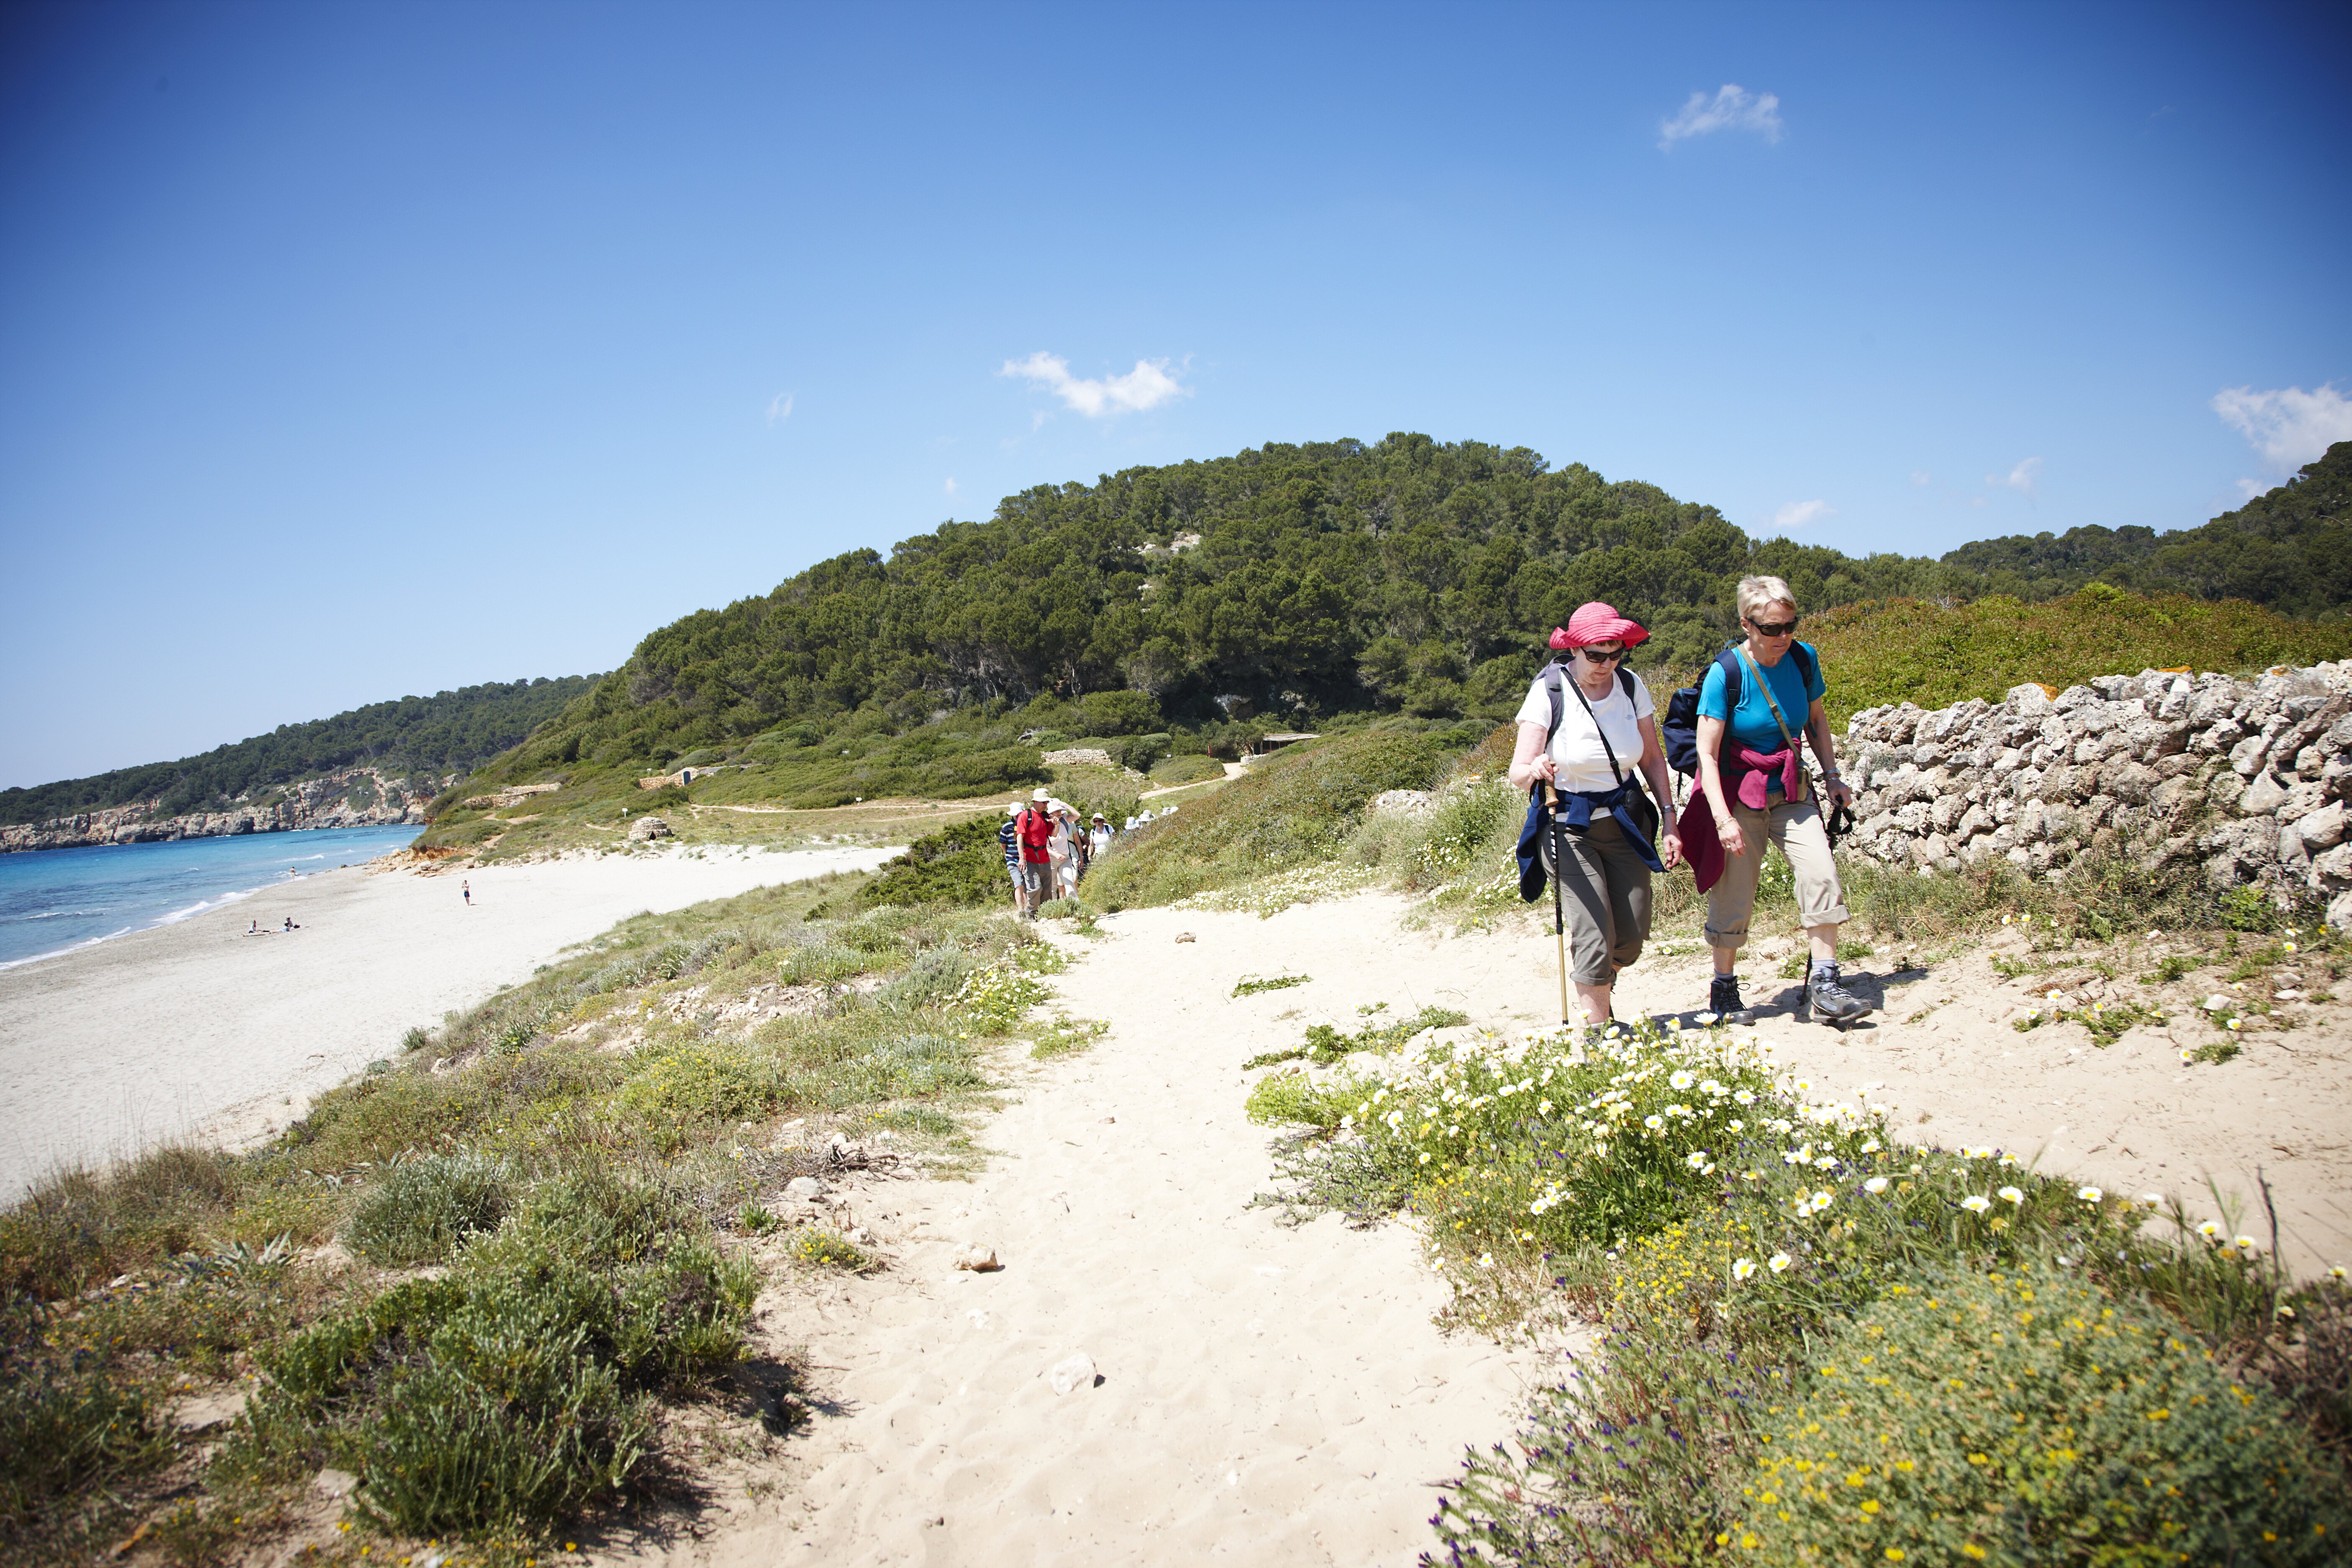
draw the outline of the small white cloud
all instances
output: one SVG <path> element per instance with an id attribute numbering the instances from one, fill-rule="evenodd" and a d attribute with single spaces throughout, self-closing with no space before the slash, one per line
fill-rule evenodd
<path id="1" fill-rule="evenodd" d="M 772 425 L 787 421 L 793 413 L 795 400 L 793 394 L 779 394 L 772 399 L 766 411 L 767 422 Z"/>
<path id="2" fill-rule="evenodd" d="M 1836 514 L 1836 510 L 1823 500 L 1816 500 L 1787 503 L 1777 509 L 1773 518 L 1773 525 L 1782 531 L 1791 531 L 1802 528 Z"/>
<path id="3" fill-rule="evenodd" d="M 945 494 L 950 498 L 956 497 L 959 493 L 957 482 L 951 475 L 945 479 L 943 489 Z"/>
<path id="4" fill-rule="evenodd" d="M 2014 489 L 2030 499 L 2034 496 L 2043 461 L 2040 456 L 2025 458 L 2006 475 L 1990 474 L 1985 475 L 1985 483 L 1990 486 Z"/>
<path id="5" fill-rule="evenodd" d="M 2249 478 L 2241 478 L 2236 483 L 2244 500 L 2250 500 L 2265 492 L 2272 487 L 2259 480 Z"/>
<path id="6" fill-rule="evenodd" d="M 1089 418 L 1101 418 L 1126 412 L 1148 410 L 1188 393 L 1169 371 L 1169 360 L 1138 361 L 1133 370 L 1122 375 L 1085 379 L 1071 375 L 1066 359 L 1041 351 L 1022 361 L 1007 361 L 998 374 L 1024 379 L 1054 394 L 1069 408 Z"/>
<path id="7" fill-rule="evenodd" d="M 2267 461 L 2284 473 L 2320 458 L 2332 443 L 2352 438 L 2352 401 L 2329 383 L 2307 393 L 2298 386 L 2259 393 L 2248 386 L 2222 390 L 2211 399 L 2210 406 L 2252 444 Z"/>
<path id="8" fill-rule="evenodd" d="M 1926 487 L 1932 482 L 1932 475 L 1927 470 L 1914 470 L 1910 476 L 1910 482 L 1916 487 Z"/>
<path id="9" fill-rule="evenodd" d="M 1661 123 L 1660 149 L 1670 151 L 1677 141 L 1726 130 L 1755 132 L 1776 143 L 1783 130 L 1777 96 L 1771 93 L 1751 94 L 1735 83 L 1722 86 L 1711 100 L 1704 91 L 1694 93 L 1678 114 Z"/>

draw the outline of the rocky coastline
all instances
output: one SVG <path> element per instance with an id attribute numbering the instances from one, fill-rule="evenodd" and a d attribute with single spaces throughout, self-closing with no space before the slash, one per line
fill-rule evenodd
<path id="1" fill-rule="evenodd" d="M 2247 681 L 2220 674 L 2152 670 L 2099 679 L 2059 692 L 2022 684 L 1996 705 L 1978 700 L 1927 712 L 1907 703 L 1853 714 L 1845 737 L 1857 828 L 1848 847 L 1890 864 L 1951 870 L 1987 856 L 2002 856 L 2029 872 L 2053 873 L 2089 850 L 2131 855 L 2149 868 L 2194 862 L 2215 892 L 2257 886 L 2283 903 L 2304 898 L 2326 900 L 2329 924 L 2352 929 L 2352 662 L 2276 668 Z"/>
<path id="2" fill-rule="evenodd" d="M 282 786 L 257 799 L 235 801 L 216 811 L 158 816 L 158 801 L 148 801 L 102 808 L 33 824 L 0 826 L 0 853 L 236 836 L 308 829 L 425 824 L 425 805 L 457 777 L 395 777 L 369 767 L 337 771 Z"/>

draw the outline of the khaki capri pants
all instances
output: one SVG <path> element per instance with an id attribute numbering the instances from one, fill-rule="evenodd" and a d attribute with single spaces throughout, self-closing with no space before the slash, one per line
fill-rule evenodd
<path id="1" fill-rule="evenodd" d="M 1779 803 L 1760 810 L 1735 803 L 1734 814 L 1748 847 L 1739 858 L 1726 854 L 1722 877 L 1708 891 L 1705 941 L 1715 949 L 1737 949 L 1746 945 L 1768 838 L 1784 853 L 1791 866 L 1801 921 L 1806 927 L 1843 923 L 1849 917 L 1825 827 L 1813 798 L 1793 804 Z"/>
<path id="2" fill-rule="evenodd" d="M 1577 985 L 1612 985 L 1618 971 L 1638 961 L 1652 921 L 1651 873 L 1613 816 L 1595 815 L 1585 833 L 1559 830 L 1559 884 L 1571 958 L 1570 977 Z"/>

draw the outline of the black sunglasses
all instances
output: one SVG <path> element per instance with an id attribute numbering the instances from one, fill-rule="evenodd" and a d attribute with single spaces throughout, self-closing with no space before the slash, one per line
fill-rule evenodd
<path id="1" fill-rule="evenodd" d="M 1597 664 L 1621 661 L 1627 657 L 1629 650 L 1623 647 L 1609 650 L 1601 650 L 1585 647 L 1577 651 L 1589 661 Z"/>
<path id="2" fill-rule="evenodd" d="M 1795 617 L 1785 622 L 1769 624 L 1750 619 L 1748 624 L 1760 635 L 1776 637 L 1789 636 L 1794 632 L 1800 623 Z"/>

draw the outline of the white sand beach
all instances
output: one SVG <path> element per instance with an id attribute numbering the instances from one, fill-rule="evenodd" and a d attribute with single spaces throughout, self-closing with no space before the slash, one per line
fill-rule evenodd
<path id="1" fill-rule="evenodd" d="M 341 869 L 291 881 L 205 914 L 0 973 L 0 1202 L 11 1201 L 56 1167 L 121 1155 L 162 1137 L 201 1136 L 235 1142 L 297 1116 L 309 1097 L 396 1050 L 402 1033 L 528 978 L 534 967 L 639 910 L 662 911 L 833 870 L 868 869 L 898 852 L 895 848 L 842 847 L 768 853 L 718 848 L 567 859 L 423 875 Z M 300 931 L 248 937 L 249 922 L 276 925 L 290 915 Z M 471 907 L 460 899 L 460 879 L 471 884 Z"/>

